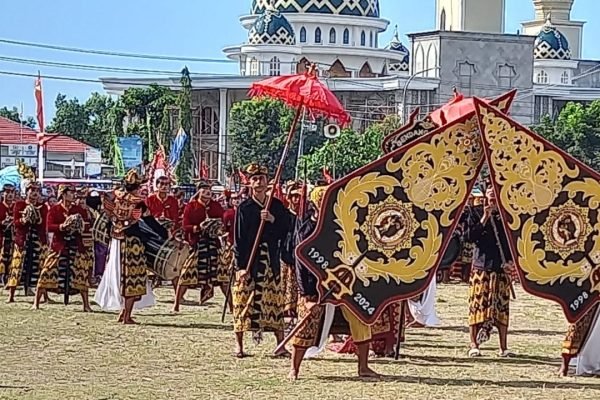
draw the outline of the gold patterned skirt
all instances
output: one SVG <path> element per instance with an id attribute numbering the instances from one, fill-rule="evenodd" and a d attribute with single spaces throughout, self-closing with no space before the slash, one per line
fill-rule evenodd
<path id="1" fill-rule="evenodd" d="M 597 305 L 589 310 L 579 321 L 574 324 L 570 324 L 568 329 L 567 334 L 562 346 L 562 354 L 566 356 L 577 357 L 585 344 L 591 329 L 593 327 L 599 306 Z"/>
<path id="2" fill-rule="evenodd" d="M 233 318 L 235 332 L 283 331 L 284 327 L 283 310 L 284 297 L 282 291 L 280 276 L 275 275 L 270 264 L 267 244 L 262 244 L 258 258 L 258 271 L 256 275 L 256 279 L 252 278 L 242 281 L 236 280 L 232 288 Z"/>
<path id="3" fill-rule="evenodd" d="M 13 247 L 12 233 L 5 233 L 4 237 L 1 242 L 0 247 L 0 276 L 8 273 L 10 268 L 10 264 L 12 259 Z"/>
<path id="4" fill-rule="evenodd" d="M 317 345 L 320 339 L 323 322 L 322 320 L 324 315 L 325 307 L 321 305 L 315 305 L 312 310 L 312 314 L 305 324 L 301 327 L 290 343 L 295 347 L 306 349 Z M 307 301 L 315 303 L 318 301 L 317 297 L 312 297 L 298 296 L 297 307 L 298 319 L 302 320 L 310 313 L 306 305 Z"/>
<path id="5" fill-rule="evenodd" d="M 491 272 L 473 269 L 471 273 L 469 285 L 469 325 L 476 325 L 483 324 L 487 322 L 495 326 L 497 325 L 508 326 L 509 322 L 509 309 L 511 292 L 510 288 L 511 284 L 509 276 L 504 273 Z"/>
<path id="6" fill-rule="evenodd" d="M 213 238 L 206 240 L 200 240 L 197 244 L 194 250 L 185 261 L 180 274 L 178 285 L 186 286 L 190 288 L 207 287 L 212 287 L 217 284 L 217 275 L 219 260 L 217 243 Z"/>
<path id="7" fill-rule="evenodd" d="M 46 250 L 45 246 L 41 242 L 36 233 L 30 235 L 23 248 L 15 244 L 13 247 L 12 258 L 9 271 L 8 288 L 15 288 L 21 285 L 26 288 L 33 288 L 36 286 L 40 270 L 40 265 L 44 257 Z"/>
<path id="8" fill-rule="evenodd" d="M 219 249 L 218 254 L 217 283 L 228 285 L 229 283 L 231 271 L 234 266 L 233 264 L 235 259 L 234 257 L 233 246 L 227 241 L 225 241 L 225 244 Z"/>
<path id="9" fill-rule="evenodd" d="M 147 288 L 147 261 L 145 253 L 145 247 L 140 238 L 133 236 L 126 236 L 120 247 L 121 271 L 121 293 L 123 297 L 140 297 L 146 294 Z"/>
<path id="10" fill-rule="evenodd" d="M 69 289 L 69 293 L 74 294 L 78 292 L 87 290 L 89 287 L 88 271 L 88 266 L 85 252 L 79 252 L 74 248 L 66 248 L 62 252 L 58 253 L 54 251 L 50 250 L 42 263 L 42 267 L 37 285 L 38 288 L 42 288 L 57 293 L 65 293 L 67 286 Z"/>
<path id="11" fill-rule="evenodd" d="M 291 265 L 281 262 L 281 276 L 283 288 L 284 300 L 284 316 L 293 318 L 297 316 L 298 286 L 296 278 L 295 267 Z"/>

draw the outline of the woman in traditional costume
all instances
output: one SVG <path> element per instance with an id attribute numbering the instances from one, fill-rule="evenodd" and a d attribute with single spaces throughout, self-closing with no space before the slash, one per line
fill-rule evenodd
<path id="1" fill-rule="evenodd" d="M 85 229 L 86 221 L 89 225 L 89 218 L 86 210 L 75 204 L 75 188 L 67 185 L 61 185 L 58 190 L 58 198 L 59 202 L 48 211 L 47 222 L 47 231 L 53 235 L 50 250 L 44 260 L 37 286 L 37 290 L 34 303 L 34 309 L 39 309 L 40 301 L 44 292 L 49 291 L 65 295 L 65 305 L 68 304 L 68 296 L 77 293 L 81 294 L 84 312 L 91 312 L 88 296 L 90 266 L 88 260 L 87 250 L 84 244 L 82 233 Z"/>

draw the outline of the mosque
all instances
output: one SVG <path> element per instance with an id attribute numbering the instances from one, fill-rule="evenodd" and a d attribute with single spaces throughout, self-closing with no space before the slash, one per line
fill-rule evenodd
<path id="1" fill-rule="evenodd" d="M 247 92 L 252 82 L 270 76 L 303 72 L 309 62 L 318 64 L 320 76 L 335 93 L 353 117 L 354 128 L 359 129 L 391 113 L 405 116 L 417 106 L 423 115 L 449 100 L 455 88 L 467 95 L 494 97 L 512 88 L 520 89 L 511 114 L 525 124 L 535 123 L 544 115 L 556 116 L 568 101 L 586 102 L 600 98 L 600 61 L 581 59 L 584 22 L 570 20 L 574 0 L 532 0 L 535 13 L 534 21 L 522 22 L 522 31 L 512 34 L 505 33 L 505 0 L 436 0 L 435 28 L 430 31 L 408 34 L 406 40 L 381 12 L 379 0 L 252 0 L 248 15 L 240 16 L 240 23 L 249 33 L 244 43 L 223 48 L 225 56 L 239 63 L 239 76 L 193 76 L 194 127 L 191 133 L 194 150 L 208 166 L 211 177 L 223 181 L 227 156 L 227 118 L 232 105 L 247 98 Z M 103 78 L 104 89 L 110 93 L 120 94 L 130 86 L 157 83 L 179 89 L 179 77 L 149 79 Z M 393 39 L 388 43 L 380 43 L 379 35 L 394 28 Z M 310 121 L 304 121 L 308 130 L 320 130 Z"/>

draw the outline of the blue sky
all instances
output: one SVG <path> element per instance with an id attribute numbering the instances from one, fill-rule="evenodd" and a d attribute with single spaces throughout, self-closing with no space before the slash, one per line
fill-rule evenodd
<path id="1" fill-rule="evenodd" d="M 22 0 L 2 2 L 2 16 L 0 20 L 0 39 L 5 39 L 91 49 L 202 58 L 225 59 L 220 50 L 225 46 L 244 42 L 246 32 L 239 23 L 238 17 L 249 12 L 251 0 L 140 0 Z M 11 45 L 0 43 L 0 57 L 8 57 L 69 63 L 131 68 L 180 71 L 184 63 L 123 58 L 71 53 Z M 434 29 L 434 0 L 380 0 L 382 16 L 391 21 L 391 27 L 380 39 L 380 43 L 386 43 L 393 34 L 393 25 L 397 24 L 402 34 Z M 0 74 L 0 106 L 18 106 L 23 102 L 26 115 L 34 115 L 33 78 L 14 77 Z M 600 36 L 600 18 L 591 21 L 590 16 L 600 15 L 600 2 L 596 0 L 575 0 L 573 19 L 588 21 L 584 35 L 584 58 L 600 58 L 600 47 L 593 41 Z M 59 92 L 84 100 L 94 91 L 102 91 L 102 85 L 51 80 L 44 80 L 46 122 L 50 121 L 54 113 L 54 100 Z M 76 70 L 14 63 L 0 60 L 0 71 L 34 74 L 41 70 L 41 74 L 92 79 L 109 76 L 136 76 L 127 74 Z M 516 32 L 521 21 L 533 19 L 532 0 L 507 0 L 507 32 Z M 187 65 L 194 73 L 235 73 L 238 65 L 222 63 L 191 63 Z"/>

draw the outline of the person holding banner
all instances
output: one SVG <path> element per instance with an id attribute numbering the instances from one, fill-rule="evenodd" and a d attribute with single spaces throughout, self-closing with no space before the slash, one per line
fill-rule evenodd
<path id="1" fill-rule="evenodd" d="M 325 306 L 319 304 L 317 287 L 319 279 L 297 260 L 296 265 L 296 273 L 299 292 L 298 303 L 298 319 L 302 320 L 309 314 L 313 315 L 308 321 L 298 332 L 292 340 L 293 348 L 291 366 L 291 370 L 288 376 L 289 380 L 297 380 L 302 361 L 308 349 L 319 345 L 320 329 L 325 312 Z M 362 322 L 344 306 L 340 306 L 342 314 L 349 324 L 351 335 L 358 354 L 358 376 L 363 377 L 379 377 L 379 375 L 369 367 L 368 362 L 369 353 L 372 336 L 371 327 Z M 313 211 L 303 222 L 296 235 L 296 244 L 300 243 L 311 235 L 316 229 L 319 211 L 321 207 L 323 198 L 327 188 L 326 186 L 318 186 L 311 191 L 310 198 Z"/>
<path id="2" fill-rule="evenodd" d="M 507 349 L 507 341 L 509 322 L 509 312 L 512 284 L 510 277 L 514 265 L 507 238 L 500 217 L 493 188 L 489 187 L 486 191 L 486 201 L 484 207 L 483 216 L 478 220 L 478 213 L 472 213 L 466 224 L 465 240 L 474 243 L 472 270 L 469 285 L 469 309 L 470 343 L 469 357 L 481 357 L 480 344 L 488 340 L 494 326 L 499 330 L 499 357 L 510 357 L 515 355 Z"/>
<path id="3" fill-rule="evenodd" d="M 282 341 L 284 328 L 283 309 L 284 297 L 282 292 L 280 263 L 281 245 L 287 235 L 289 226 L 289 214 L 282 202 L 274 197 L 269 210 L 263 209 L 267 200 L 268 180 L 268 168 L 253 163 L 246 170 L 252 195 L 240 204 L 236 214 L 234 244 L 236 276 L 232 291 L 234 330 L 236 337 L 236 357 L 245 358 L 243 340 L 244 332 L 252 331 L 255 342 L 261 342 L 263 331 L 274 332 L 278 343 Z M 258 240 L 259 249 L 254 260 L 249 260 L 256 240 Z M 257 238 L 257 233 L 262 220 L 267 221 L 262 237 Z M 284 348 L 277 356 L 290 355 Z"/>
<path id="4" fill-rule="evenodd" d="M 25 200 L 20 201 L 15 204 L 13 212 L 14 228 L 14 244 L 8 284 L 9 297 L 8 302 L 13 303 L 17 286 L 23 284 L 26 296 L 32 294 L 31 290 L 36 286 L 40 270 L 40 265 L 44 257 L 45 248 L 47 244 L 46 224 L 47 208 L 42 201 L 41 188 L 38 182 L 31 180 L 27 184 L 25 190 L 26 196 Z"/>
<path id="5" fill-rule="evenodd" d="M 83 240 L 82 234 L 89 219 L 87 212 L 81 207 L 75 204 L 75 188 L 67 185 L 60 185 L 58 192 L 59 203 L 54 206 L 48 211 L 47 224 L 48 233 L 52 233 L 52 244 L 48 255 L 44 260 L 39 279 L 33 308 L 38 310 L 42 296 L 47 291 L 65 294 L 65 305 L 69 304 L 67 299 L 70 294 L 80 293 L 82 298 L 84 312 L 91 312 L 88 295 L 90 266 L 87 257 L 87 250 Z"/>
<path id="6" fill-rule="evenodd" d="M 580 376 L 595 375 L 600 375 L 600 305 L 595 305 L 577 322 L 569 325 L 566 337 L 562 346 L 562 355 L 563 361 L 559 372 L 561 376 L 568 376 L 570 364 L 575 366 L 575 374 Z"/>
<path id="7" fill-rule="evenodd" d="M 295 274 L 295 247 L 293 244 L 295 234 L 297 229 L 296 225 L 299 224 L 300 212 L 303 188 L 301 183 L 293 182 L 287 186 L 286 198 L 290 215 L 288 237 L 287 237 L 282 250 L 282 282 L 285 301 L 284 308 L 284 317 L 289 318 L 294 318 L 298 315 L 296 311 L 298 294 L 297 281 Z"/>
<path id="8" fill-rule="evenodd" d="M 5 282 L 5 277 L 8 272 L 12 258 L 14 221 L 13 216 L 13 212 L 15 201 L 15 193 L 16 189 L 14 185 L 10 184 L 5 184 L 2 189 L 2 202 L 0 202 L 0 278 L 3 285 Z"/>

